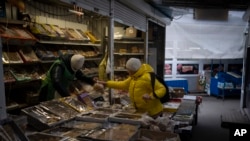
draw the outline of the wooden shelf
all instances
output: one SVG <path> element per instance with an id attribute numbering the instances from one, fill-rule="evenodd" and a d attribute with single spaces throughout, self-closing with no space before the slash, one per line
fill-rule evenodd
<path id="1" fill-rule="evenodd" d="M 144 55 L 144 53 L 114 53 L 114 55 Z"/>
<path id="2" fill-rule="evenodd" d="M 12 19 L 4 18 L 0 18 L 0 23 L 4 23 L 13 24 L 17 24 L 21 25 L 25 23 L 25 21 L 16 20 Z"/>
<path id="3" fill-rule="evenodd" d="M 144 44 L 144 41 L 114 41 L 114 43 L 125 44 Z"/>

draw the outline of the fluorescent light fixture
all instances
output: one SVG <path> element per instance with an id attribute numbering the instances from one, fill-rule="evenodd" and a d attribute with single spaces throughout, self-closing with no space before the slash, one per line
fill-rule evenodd
<path id="1" fill-rule="evenodd" d="M 80 16 L 84 14 L 85 13 L 81 12 L 75 10 L 69 9 L 69 12 L 72 13 L 76 14 Z"/>
<path id="2" fill-rule="evenodd" d="M 184 49 L 179 52 L 183 51 L 181 52 L 188 52 L 193 50 L 185 49 Z"/>
<path id="3" fill-rule="evenodd" d="M 193 50 L 200 50 L 202 48 L 198 47 L 191 47 L 188 49 Z"/>
<path id="4" fill-rule="evenodd" d="M 170 47 L 165 47 L 166 50 L 172 50 L 174 48 Z"/>

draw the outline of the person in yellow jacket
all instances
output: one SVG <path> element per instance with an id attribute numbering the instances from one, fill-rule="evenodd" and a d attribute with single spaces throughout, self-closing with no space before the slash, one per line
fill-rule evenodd
<path id="1" fill-rule="evenodd" d="M 163 110 L 163 106 L 159 99 L 155 97 L 154 97 L 152 88 L 151 79 L 149 72 L 153 72 L 154 71 L 152 67 L 148 64 L 142 64 L 140 60 L 136 58 L 130 58 L 126 63 L 126 68 L 129 74 L 128 78 L 122 81 L 109 81 L 105 82 L 103 81 L 99 81 L 99 83 L 104 84 L 104 86 L 111 88 L 117 89 L 126 90 L 129 92 L 129 96 L 131 101 L 131 103 L 137 111 L 137 112 L 142 113 L 146 113 L 150 116 L 154 118 L 156 118 L 160 115 L 161 115 Z M 161 84 L 156 78 L 155 83 L 155 93 L 156 93 L 158 97 L 162 97 L 166 93 L 166 89 L 163 84 Z"/>

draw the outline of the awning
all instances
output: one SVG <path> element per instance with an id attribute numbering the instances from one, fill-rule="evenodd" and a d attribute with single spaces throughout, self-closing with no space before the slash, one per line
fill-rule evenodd
<path id="1" fill-rule="evenodd" d="M 182 58 L 213 59 L 222 59 L 243 58 L 243 53 L 245 41 L 245 35 L 244 35 L 247 26 L 247 22 L 244 22 L 242 19 L 243 12 L 233 12 L 229 12 L 229 17 L 228 21 L 204 21 L 194 20 L 191 14 L 183 15 L 183 17 L 177 20 L 173 20 L 170 25 L 166 27 L 166 48 L 165 53 L 166 58 Z"/>

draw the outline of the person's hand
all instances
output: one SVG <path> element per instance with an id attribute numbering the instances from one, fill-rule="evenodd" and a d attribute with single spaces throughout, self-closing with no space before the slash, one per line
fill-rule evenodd
<path id="1" fill-rule="evenodd" d="M 108 82 L 102 81 L 98 81 L 96 82 L 105 86 L 107 83 Z"/>
<path id="2" fill-rule="evenodd" d="M 96 82 L 98 82 L 98 77 L 93 77 L 93 80 Z"/>
<path id="3" fill-rule="evenodd" d="M 152 99 L 150 95 L 148 94 L 144 94 L 142 98 L 145 100 L 151 100 Z"/>
<path id="4" fill-rule="evenodd" d="M 95 83 L 93 87 L 94 89 L 94 90 L 102 92 L 104 92 L 104 88 L 103 84 Z"/>

